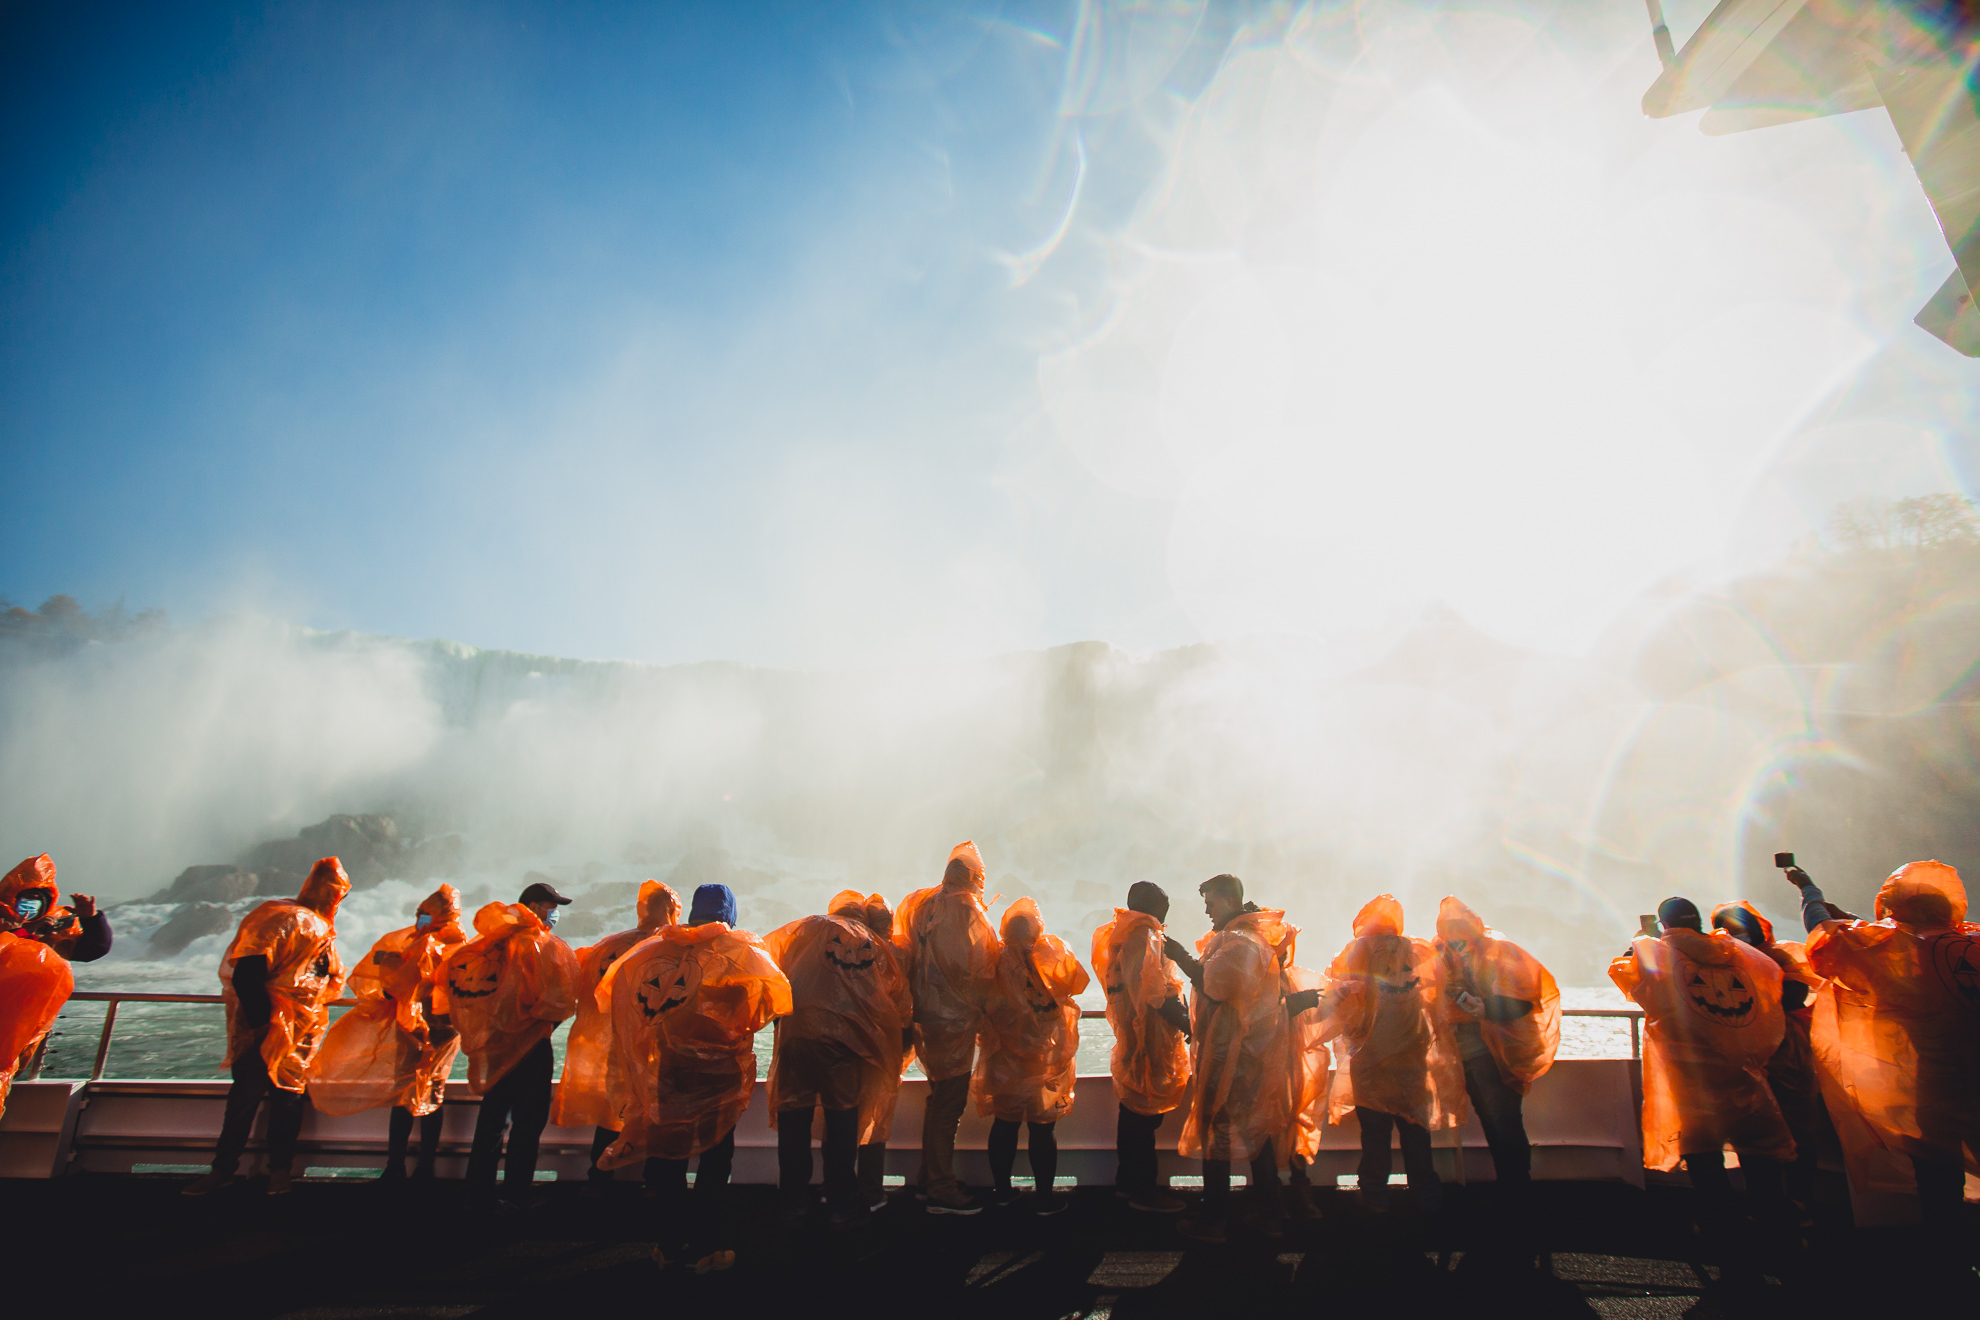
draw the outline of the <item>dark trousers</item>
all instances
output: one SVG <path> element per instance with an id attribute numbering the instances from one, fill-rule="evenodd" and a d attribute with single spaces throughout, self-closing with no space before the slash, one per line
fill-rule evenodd
<path id="1" fill-rule="evenodd" d="M 1022 1125 L 1028 1129 L 1027 1155 L 1038 1193 L 1047 1194 L 1053 1190 L 1058 1162 L 1058 1151 L 1054 1123 L 1029 1123 Z M 1018 1132 L 1021 1125 L 1015 1121 L 995 1119 L 988 1137 L 987 1152 L 994 1185 L 1000 1191 L 1009 1191 L 1016 1158 Z"/>
<path id="2" fill-rule="evenodd" d="M 483 1095 L 466 1174 L 469 1189 L 493 1189 L 498 1159 L 503 1161 L 504 1127 L 508 1129 L 503 1191 L 512 1199 L 527 1199 L 533 1182 L 541 1135 L 549 1117 L 554 1059 L 551 1043 L 547 1037 L 536 1045 Z"/>
<path id="3" fill-rule="evenodd" d="M 1964 1220 L 1964 1192 L 1965 1170 L 1962 1162 L 1956 1159 L 1931 1159 L 1912 1155 L 1911 1160 L 1916 1180 L 1921 1213 L 1926 1224 L 1937 1226 L 1959 1226 Z"/>
<path id="4" fill-rule="evenodd" d="M 405 1161 L 416 1116 L 403 1106 L 394 1106 L 390 1111 L 388 1129 L 388 1154 L 384 1172 L 387 1178 L 402 1177 Z M 418 1118 L 420 1141 L 417 1171 L 423 1177 L 432 1177 L 444 1123 L 443 1111 L 436 1110 Z"/>
<path id="5" fill-rule="evenodd" d="M 1159 1164 L 1156 1147 L 1156 1135 L 1166 1116 L 1162 1114 L 1143 1115 L 1121 1104 L 1118 1111 L 1117 1130 L 1117 1188 L 1134 1196 L 1159 1191 Z"/>
<path id="6" fill-rule="evenodd" d="M 258 1051 L 247 1050 L 231 1066 L 231 1084 L 227 1094 L 222 1128 L 212 1163 L 213 1171 L 228 1175 L 235 1174 L 263 1098 L 268 1101 L 267 1162 L 271 1172 L 290 1172 L 306 1102 L 304 1095 L 275 1088 Z"/>
<path id="7" fill-rule="evenodd" d="M 599 1127 L 595 1129 L 590 1155 L 590 1166 L 587 1172 L 587 1180 L 594 1184 L 612 1182 L 616 1171 L 599 1168 L 599 1160 L 607 1148 L 621 1135 L 619 1131 Z M 656 1186 L 657 1169 L 658 1161 L 648 1157 L 643 1166 L 643 1180 L 650 1190 Z"/>
<path id="8" fill-rule="evenodd" d="M 1739 1211 L 1721 1150 L 1683 1155 L 1683 1162 L 1697 1195 L 1700 1226 L 1708 1239 L 1722 1244 L 1720 1262 L 1724 1271 L 1750 1275 L 1758 1272 L 1752 1236 L 1744 1215 Z M 1786 1222 L 1785 1163 L 1743 1153 L 1739 1154 L 1748 1195 L 1763 1225 L 1778 1229 Z"/>
<path id="9" fill-rule="evenodd" d="M 858 1155 L 858 1109 L 825 1109 L 823 1152 L 824 1180 L 827 1203 L 835 1209 L 856 1205 L 859 1194 L 857 1169 Z M 785 1109 L 778 1114 L 778 1154 L 780 1187 L 786 1200 L 794 1203 L 808 1199 L 812 1173 L 811 1130 L 815 1105 L 797 1109 Z"/>
<path id="10" fill-rule="evenodd" d="M 870 1208 L 880 1203 L 885 1197 L 885 1167 L 887 1146 L 885 1142 L 875 1142 L 862 1145 L 858 1148 L 857 1161 L 858 1184 L 863 1204 Z"/>
<path id="11" fill-rule="evenodd" d="M 1464 1065 L 1467 1092 L 1485 1135 L 1494 1164 L 1496 1180 L 1510 1186 L 1523 1186 L 1531 1181 L 1531 1146 L 1523 1122 L 1523 1095 L 1505 1081 L 1494 1058 L 1487 1052 L 1465 1056 Z"/>
<path id="12" fill-rule="evenodd" d="M 1406 1119 L 1383 1112 L 1357 1106 L 1356 1114 L 1361 1136 L 1361 1154 L 1358 1166 L 1359 1184 L 1363 1203 L 1373 1209 L 1385 1209 L 1389 1203 L 1388 1179 L 1392 1171 L 1391 1132 L 1398 1136 L 1409 1186 L 1423 1209 L 1434 1211 L 1441 1207 L 1442 1185 L 1433 1163 L 1430 1132 Z"/>
<path id="13" fill-rule="evenodd" d="M 719 1241 L 735 1149 L 733 1128 L 700 1156 L 691 1197 L 687 1183 L 688 1159 L 653 1159 L 663 1249 L 685 1242 L 704 1249 Z"/>
<path id="14" fill-rule="evenodd" d="M 1250 1184 L 1257 1192 L 1261 1209 L 1268 1214 L 1277 1213 L 1279 1188 L 1277 1159 L 1274 1143 L 1268 1141 L 1250 1163 Z M 1203 1202 L 1206 1213 L 1213 1218 L 1225 1218 L 1229 1208 L 1232 1163 L 1228 1160 L 1203 1159 L 1202 1163 L 1204 1192 Z"/>

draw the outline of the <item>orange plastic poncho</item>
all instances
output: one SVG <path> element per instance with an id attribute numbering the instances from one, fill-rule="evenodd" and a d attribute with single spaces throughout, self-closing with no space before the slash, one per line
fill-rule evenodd
<path id="1" fill-rule="evenodd" d="M 680 898 L 670 886 L 651 878 L 642 883 L 636 900 L 636 928 L 606 936 L 576 952 L 578 970 L 576 1017 L 566 1041 L 564 1068 L 549 1120 L 553 1125 L 613 1128 L 618 1116 L 610 1098 L 610 1071 L 613 1065 L 612 1026 L 609 999 L 601 1004 L 596 993 L 614 962 L 662 928 L 680 922 Z"/>
<path id="2" fill-rule="evenodd" d="M 308 1087 L 313 1107 L 330 1115 L 344 1115 L 384 1106 L 403 1107 L 418 1117 L 436 1111 L 444 1100 L 445 1085 L 460 1043 L 452 1030 L 435 1043 L 429 1017 L 435 981 L 447 956 L 467 940 L 460 921 L 460 893 L 453 885 L 443 884 L 416 909 L 430 918 L 427 927 L 409 926 L 384 934 L 351 972 L 348 984 L 359 1003 L 331 1025 L 312 1068 Z"/>
<path id="3" fill-rule="evenodd" d="M 1714 906 L 1710 924 L 1717 928 L 1723 915 L 1736 910 L 1744 913 L 1764 942 L 1760 949 L 1782 969 L 1784 991 L 1788 982 L 1798 982 L 1809 988 L 1801 1008 L 1787 1012 L 1784 1002 L 1785 1033 L 1781 1044 L 1767 1064 L 1767 1077 L 1796 1141 L 1821 1128 L 1824 1118 L 1820 1076 L 1812 1039 L 1816 995 L 1824 981 L 1810 966 L 1803 943 L 1775 940 L 1773 924 L 1748 901 L 1738 900 Z"/>
<path id="4" fill-rule="evenodd" d="M 1007 1121 L 1053 1123 L 1070 1112 L 1074 1101 L 1080 1010 L 1073 998 L 1089 985 L 1088 973 L 1061 938 L 1045 933 L 1043 918 L 1034 900 L 1026 896 L 1009 905 L 1002 920 L 995 988 L 987 998 L 970 1090 L 979 1114 Z"/>
<path id="5" fill-rule="evenodd" d="M 1000 944 L 986 917 L 983 863 L 973 842 L 965 841 L 953 850 L 941 885 L 908 893 L 895 914 L 894 942 L 903 954 L 913 1001 L 917 1055 L 929 1080 L 938 1081 L 970 1073 L 983 1006 L 995 980 Z"/>
<path id="6" fill-rule="evenodd" d="M 862 1060 L 861 1098 L 862 1129 L 871 1129 L 888 1075 L 893 1078 L 892 1092 L 898 1093 L 903 1028 L 912 1022 L 912 999 L 889 940 L 870 929 L 868 897 L 850 889 L 836 894 L 828 906 L 829 915 L 805 917 L 779 928 L 764 938 L 763 946 L 785 974 L 791 987 L 792 1010 L 776 1021 L 773 1060 L 768 1079 L 768 1104 L 773 1128 L 785 1105 L 781 1065 L 785 1048 L 799 1041 L 826 1041 L 841 1045 Z M 891 1104 L 885 1118 L 891 1126 Z"/>
<path id="7" fill-rule="evenodd" d="M 31 923 L 13 932 L 20 937 L 40 942 L 67 959 L 81 938 L 81 924 L 70 907 L 59 904 L 59 891 L 56 883 L 57 867 L 47 853 L 24 860 L 0 879 L 0 905 L 16 916 L 16 904 L 22 895 L 39 892 L 45 896 L 44 911 Z"/>
<path id="8" fill-rule="evenodd" d="M 1909 863 L 1890 875 L 1876 896 L 1875 921 L 1827 921 L 1810 934 L 1806 952 L 1813 972 L 1829 980 L 1817 1003 L 1812 1036 L 1817 1055 L 1850 1107 L 1886 1146 L 1905 1153 L 1950 1160 L 1962 1157 L 1974 1172 L 1980 1149 L 1980 926 L 1966 922 L 1966 893 L 1956 869 L 1935 861 Z"/>
<path id="9" fill-rule="evenodd" d="M 1329 966 L 1327 975 L 1337 1052 L 1346 1057 L 1346 1066 L 1338 1069 L 1329 1103 L 1329 1120 L 1338 1123 L 1357 1106 L 1384 1112 L 1431 1130 L 1462 1125 L 1468 1111 L 1461 1057 L 1439 1007 L 1443 989 L 1442 964 L 1432 944 L 1403 934 L 1404 912 L 1397 899 L 1385 893 L 1367 903 L 1353 921 L 1353 937 Z"/>
<path id="10" fill-rule="evenodd" d="M 890 1138 L 904 1071 L 912 1055 L 911 1047 L 902 1045 L 897 1041 L 888 1065 L 871 1073 L 861 1094 L 859 1144 L 885 1144 Z M 892 969 L 890 975 L 904 988 L 906 1009 L 901 1022 L 907 1027 L 912 1025 L 912 995 L 907 990 L 907 977 L 899 949 L 892 942 L 894 915 L 884 896 L 874 893 L 865 898 L 860 919 L 876 937 L 877 947 Z M 841 912 L 836 898 L 830 910 L 836 915 L 851 915 L 850 907 Z M 842 896 L 849 899 L 853 891 L 845 891 Z"/>
<path id="11" fill-rule="evenodd" d="M 1676 927 L 1659 936 L 1635 938 L 1630 953 L 1611 962 L 1610 979 L 1644 1011 L 1642 1135 L 1646 1168 L 1675 1170 L 1684 1155 L 1719 1151 L 1729 1144 L 1741 1152 L 1777 1160 L 1792 1160 L 1796 1149 L 1766 1077 L 1765 1067 L 1785 1036 L 1780 969 L 1769 957 L 1722 931 L 1708 934 Z"/>
<path id="12" fill-rule="evenodd" d="M 259 1051 L 275 1087 L 300 1094 L 305 1090 L 313 1060 L 327 1030 L 328 1008 L 342 989 L 345 970 L 335 944 L 334 915 L 351 884 L 337 857 L 325 857 L 315 863 L 296 899 L 277 899 L 258 905 L 244 917 L 219 969 L 227 1018 L 227 1051 L 225 1061 L 229 1067 L 246 1052 Z M 267 958 L 267 988 L 272 1017 L 266 1031 L 253 1031 L 242 1018 L 232 979 L 236 962 L 255 955 Z"/>
<path id="13" fill-rule="evenodd" d="M 1341 1027 L 1324 998 L 1320 1006 L 1293 1016 L 1289 1022 L 1287 1043 L 1290 1103 L 1287 1133 L 1279 1145 L 1284 1153 L 1312 1161 L 1317 1155 L 1329 1111 L 1333 1082 L 1332 1059 L 1328 1046 Z M 1284 994 L 1325 988 L 1325 979 L 1320 973 L 1295 965 L 1287 965 L 1282 976 Z"/>
<path id="14" fill-rule="evenodd" d="M 477 936 L 448 955 L 434 989 L 433 1010 L 449 1016 L 468 1058 L 468 1083 L 471 1094 L 482 1095 L 575 1011 L 579 971 L 575 954 L 533 911 L 523 905 L 494 902 L 482 907 L 473 918 Z"/>
<path id="15" fill-rule="evenodd" d="M 41 942 L 0 930 L 0 1114 L 4 1114 L 7 1097 L 16 1074 L 52 1026 L 74 988 L 73 972 L 67 960 Z"/>
<path id="16" fill-rule="evenodd" d="M 1261 909 L 1244 912 L 1197 941 L 1202 958 L 1202 990 L 1193 1003 L 1191 1063 L 1193 1082 L 1178 1144 L 1179 1155 L 1217 1160 L 1249 1159 L 1286 1132 L 1290 1118 L 1289 1027 L 1283 1004 L 1285 966 L 1290 964 L 1296 929 L 1285 924 L 1282 910 Z"/>
<path id="17" fill-rule="evenodd" d="M 1452 1029 L 1474 1022 L 1505 1083 L 1523 1095 L 1549 1070 L 1557 1052 L 1561 1028 L 1561 996 L 1555 980 L 1537 958 L 1489 928 L 1468 906 L 1453 896 L 1446 896 L 1440 904 L 1435 945 L 1442 966 L 1445 993 L 1438 1002 L 1445 1021 Z M 1460 989 L 1490 1002 L 1495 996 L 1532 1003 L 1533 1010 L 1510 1022 L 1471 1018 L 1455 1005 L 1452 993 Z"/>
<path id="18" fill-rule="evenodd" d="M 1091 951 L 1092 972 L 1106 993 L 1106 1015 L 1115 1037 L 1110 1066 L 1117 1101 L 1132 1112 L 1151 1116 L 1172 1111 L 1185 1099 L 1191 1074 L 1188 1043 L 1182 1032 L 1159 1014 L 1159 1007 L 1182 992 L 1184 980 L 1164 951 L 1165 928 L 1153 915 L 1117 907 L 1114 919 L 1095 929 Z"/>
<path id="19" fill-rule="evenodd" d="M 669 925 L 617 961 L 598 991 L 611 1004 L 614 1048 L 626 1091 L 616 1102 L 621 1135 L 600 1157 L 599 1168 L 616 1169 L 650 1158 L 687 1159 L 709 1149 L 734 1127 L 748 1105 L 755 1083 L 754 1033 L 793 1008 L 790 982 L 754 935 L 719 921 L 693 926 Z"/>

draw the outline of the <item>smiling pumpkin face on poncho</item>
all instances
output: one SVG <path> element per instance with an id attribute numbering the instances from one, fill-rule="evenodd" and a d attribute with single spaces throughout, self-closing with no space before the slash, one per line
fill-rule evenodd
<path id="1" fill-rule="evenodd" d="M 579 970 L 576 1018 L 567 1037 L 563 1072 L 551 1113 L 551 1123 L 560 1126 L 615 1128 L 617 1115 L 611 1100 L 613 1058 L 610 1004 L 599 1004 L 597 990 L 616 962 L 634 948 L 680 920 L 681 904 L 678 894 L 667 884 L 649 878 L 642 883 L 636 899 L 636 928 L 611 934 L 575 952 Z"/>
<path id="2" fill-rule="evenodd" d="M 1718 1151 L 1727 1146 L 1772 1160 L 1791 1160 L 1796 1150 L 1766 1075 L 1766 1066 L 1783 1040 L 1787 1024 L 1781 1006 L 1782 971 L 1771 958 L 1721 930 L 1711 934 L 1675 927 L 1658 937 L 1637 937 L 1630 953 L 1611 964 L 1611 979 L 1645 1014 L 1642 1126 L 1646 1168 L 1675 1170 L 1683 1155 Z"/>
<path id="3" fill-rule="evenodd" d="M 579 970 L 574 953 L 531 909 L 519 904 L 489 903 L 475 914 L 476 937 L 448 956 L 434 990 L 434 1012 L 447 1012 L 460 1035 L 461 1048 L 468 1054 L 468 1089 L 479 1096 L 506 1074 L 562 1021 L 575 1012 Z"/>
<path id="4" fill-rule="evenodd" d="M 1338 1054 L 1345 1056 L 1345 1066 L 1338 1068 L 1329 1102 L 1330 1120 L 1339 1123 L 1357 1106 L 1381 1111 L 1433 1130 L 1461 1124 L 1468 1110 L 1461 1063 L 1454 1038 L 1439 1008 L 1443 989 L 1443 962 L 1430 943 L 1403 934 L 1404 914 L 1400 902 L 1386 893 L 1368 902 L 1354 920 L 1354 937 L 1328 966 L 1327 980 Z"/>

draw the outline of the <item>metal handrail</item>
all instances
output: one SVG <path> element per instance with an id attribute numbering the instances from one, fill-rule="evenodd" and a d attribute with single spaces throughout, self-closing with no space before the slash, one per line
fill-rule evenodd
<path id="1" fill-rule="evenodd" d="M 108 1005 L 89 1079 L 92 1083 L 102 1080 L 120 1005 L 125 1002 L 225 1004 L 224 996 L 214 994 L 183 994 L 146 992 L 78 991 L 70 995 L 70 1001 L 104 1002 Z M 1641 1058 L 1641 1023 L 1644 1016 L 1643 1009 L 1562 1009 L 1563 1017 L 1628 1018 L 1631 1025 L 1632 1058 Z M 38 1045 L 23 1080 L 34 1080 L 39 1077 L 49 1038 L 45 1035 Z M 349 997 L 332 1001 L 331 1007 L 354 1007 L 361 1001 Z M 1106 1016 L 1105 1010 L 1089 1010 L 1080 1012 L 1081 1019 L 1100 1019 Z"/>

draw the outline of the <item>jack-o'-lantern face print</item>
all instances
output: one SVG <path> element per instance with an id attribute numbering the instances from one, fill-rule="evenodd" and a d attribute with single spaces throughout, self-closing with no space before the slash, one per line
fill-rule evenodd
<path id="1" fill-rule="evenodd" d="M 672 1014 L 693 999 L 701 981 L 701 969 L 698 962 L 678 956 L 661 955 L 653 960 L 640 976 L 636 997 L 641 1013 L 649 1021 Z"/>
<path id="2" fill-rule="evenodd" d="M 1980 938 L 1962 934 L 1940 936 L 1934 943 L 1932 960 L 1934 968 L 1942 982 L 1964 1006 L 1973 1011 L 1980 1012 Z"/>
<path id="3" fill-rule="evenodd" d="M 835 924 L 825 937 L 822 952 L 827 963 L 843 972 L 856 973 L 870 972 L 878 955 L 872 939 L 855 933 L 847 927 Z"/>
<path id="4" fill-rule="evenodd" d="M 482 950 L 454 961 L 448 966 L 447 979 L 449 996 L 458 999 L 476 999 L 492 995 L 498 989 L 502 964 L 501 955 L 491 950 Z"/>
<path id="5" fill-rule="evenodd" d="M 1380 993 L 1392 995 L 1412 995 L 1420 992 L 1421 980 L 1415 962 L 1413 949 L 1409 941 L 1400 936 L 1378 936 L 1370 956 L 1369 971 Z"/>
<path id="6" fill-rule="evenodd" d="M 1736 965 L 1719 967 L 1702 965 L 1680 958 L 1678 972 L 1686 1003 L 1699 1015 L 1718 1026 L 1743 1027 L 1756 1020 L 1758 1001 L 1749 976 Z"/>

